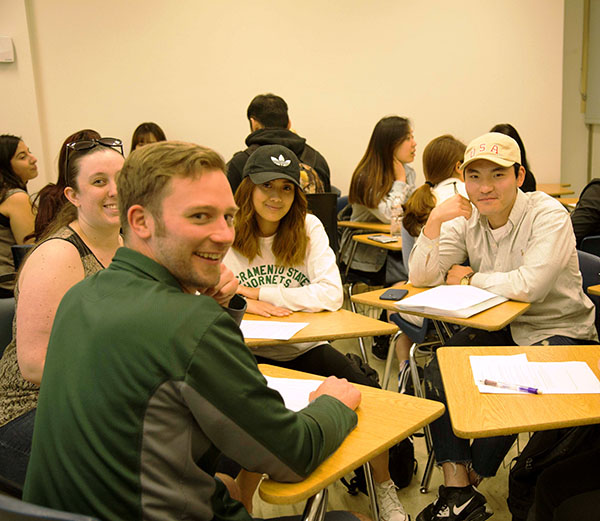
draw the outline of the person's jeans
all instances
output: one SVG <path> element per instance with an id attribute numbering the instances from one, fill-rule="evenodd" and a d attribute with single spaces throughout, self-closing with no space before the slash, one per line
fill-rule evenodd
<path id="1" fill-rule="evenodd" d="M 437 356 L 434 356 L 424 371 L 426 397 L 443 403 L 446 407 L 444 414 L 430 425 L 436 459 L 438 465 L 447 462 L 470 464 L 475 472 L 482 477 L 489 477 L 494 476 L 513 443 L 517 435 L 500 436 L 470 440 L 459 438 L 454 434 L 450 420 L 443 383 L 438 363 Z M 469 328 L 465 328 L 454 335 L 445 345 L 452 346 L 507 346 L 516 345 L 511 335 L 508 327 L 498 331 L 491 332 Z M 555 335 L 533 345 L 579 345 L 596 344 L 598 342 Z"/>
<path id="2" fill-rule="evenodd" d="M 31 449 L 34 422 L 36 410 L 34 409 L 11 421 L 0 428 L 0 474 L 5 478 L 22 487 L 24 482 Z"/>

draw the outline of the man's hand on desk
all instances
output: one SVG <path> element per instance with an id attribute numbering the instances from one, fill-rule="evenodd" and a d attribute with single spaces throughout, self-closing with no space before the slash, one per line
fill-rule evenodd
<path id="1" fill-rule="evenodd" d="M 446 276 L 446 283 L 449 285 L 457 285 L 461 284 L 462 279 L 471 274 L 475 271 L 469 266 L 457 265 L 453 265 L 448 272 Z"/>
<path id="2" fill-rule="evenodd" d="M 265 317 L 269 317 L 273 316 L 278 317 L 283 317 L 291 315 L 292 311 L 281 307 L 275 306 L 267 302 L 247 298 L 247 308 L 245 312 L 258 315 Z"/>
<path id="3" fill-rule="evenodd" d="M 361 395 L 360 391 L 345 379 L 339 379 L 333 376 L 330 376 L 314 391 L 309 395 L 309 400 L 312 401 L 322 395 L 329 395 L 339 400 L 352 410 L 356 409 L 360 403 L 361 399 Z"/>
<path id="4" fill-rule="evenodd" d="M 461 216 L 468 220 L 471 216 L 472 212 L 472 206 L 469 200 L 457 193 L 433 209 L 430 214 L 423 231 L 426 237 L 433 240 L 440 236 L 441 225 L 445 222 Z"/>
<path id="5" fill-rule="evenodd" d="M 232 271 L 227 268 L 224 264 L 220 264 L 220 280 L 214 287 L 205 289 L 199 292 L 205 295 L 214 298 L 221 306 L 228 307 L 230 300 L 237 292 L 239 283 Z"/>

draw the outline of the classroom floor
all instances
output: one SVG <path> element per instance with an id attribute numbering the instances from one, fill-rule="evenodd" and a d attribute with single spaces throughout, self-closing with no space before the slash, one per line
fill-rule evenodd
<path id="1" fill-rule="evenodd" d="M 409 487 L 398 491 L 399 497 L 413 521 L 421 510 L 436 498 L 439 485 L 443 483 L 441 469 L 434 468 L 428 493 L 424 494 L 420 493 L 420 482 L 427 458 L 424 437 L 414 438 L 415 446 L 415 456 L 418 462 L 418 470 Z M 497 474 L 494 478 L 487 479 L 480 485 L 479 489 L 486 497 L 489 505 L 494 513 L 493 520 L 498 521 L 508 521 L 512 519 L 506 503 L 508 492 L 508 466 L 517 453 L 516 445 L 514 445 Z M 362 494 L 351 496 L 341 482 L 337 481 L 329 487 L 329 495 L 328 510 L 348 510 L 370 515 L 368 497 Z M 254 517 L 266 518 L 284 515 L 301 514 L 305 504 L 279 506 L 267 504 L 256 494 L 254 498 Z M 343 353 L 352 352 L 360 355 L 358 340 L 354 339 L 334 341 L 333 345 Z M 382 377 L 385 363 L 372 356 L 370 352 L 369 343 L 367 343 L 369 358 L 369 363 Z M 397 380 L 397 374 L 398 368 L 396 363 L 392 370 L 391 381 Z M 521 449 L 524 445 L 525 435 L 520 441 Z"/>

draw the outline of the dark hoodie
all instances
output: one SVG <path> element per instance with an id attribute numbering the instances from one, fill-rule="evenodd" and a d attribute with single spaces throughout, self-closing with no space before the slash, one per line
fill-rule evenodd
<path id="1" fill-rule="evenodd" d="M 242 174 L 244 166 L 251 153 L 259 146 L 271 144 L 275 144 L 285 146 L 294 152 L 301 162 L 305 163 L 313 167 L 323 182 L 324 188 L 327 193 L 331 190 L 330 179 L 330 171 L 327 163 L 325 159 L 321 154 L 306 143 L 306 139 L 301 137 L 288 129 L 280 128 L 263 128 L 253 132 L 246 138 L 245 143 L 249 148 L 244 151 L 237 152 L 227 164 L 227 176 L 234 194 L 242 179 Z"/>

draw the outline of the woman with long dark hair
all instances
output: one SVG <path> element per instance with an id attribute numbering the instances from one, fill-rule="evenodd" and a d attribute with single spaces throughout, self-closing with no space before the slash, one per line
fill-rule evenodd
<path id="1" fill-rule="evenodd" d="M 15 269 L 11 249 L 12 245 L 25 243 L 34 226 L 34 215 L 27 191 L 27 182 L 38 175 L 37 166 L 37 160 L 31 153 L 25 142 L 16 136 L 6 134 L 0 136 L 0 275 L 12 273 Z M 9 280 L 0 283 L 0 298 L 13 297 L 14 280 Z"/>
<path id="2" fill-rule="evenodd" d="M 404 117 L 391 116 L 381 119 L 375 126 L 365 153 L 359 162 L 352 176 L 349 193 L 349 202 L 352 206 L 351 221 L 361 221 L 390 223 L 395 205 L 404 204 L 414 191 L 416 174 L 409 164 L 414 161 L 416 145 L 410 121 Z M 375 248 L 368 245 L 358 244 L 350 268 L 371 273 L 383 270 L 389 255 L 388 250 Z M 400 255 L 387 265 L 383 283 L 394 283 L 401 279 L 405 273 Z M 349 262 L 350 250 L 348 243 L 351 239 L 352 231 L 347 228 L 342 237 L 341 249 L 343 253 L 342 259 L 344 263 Z"/>

